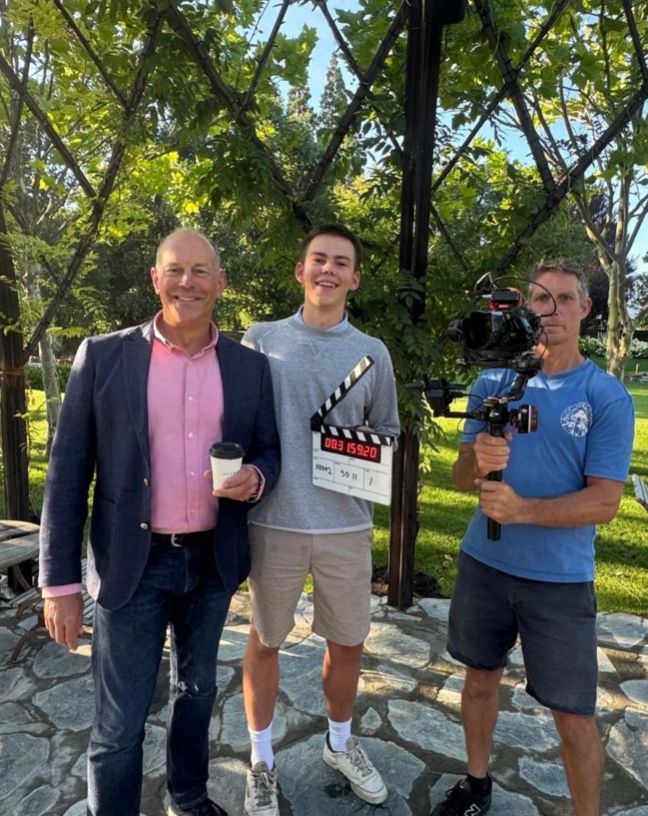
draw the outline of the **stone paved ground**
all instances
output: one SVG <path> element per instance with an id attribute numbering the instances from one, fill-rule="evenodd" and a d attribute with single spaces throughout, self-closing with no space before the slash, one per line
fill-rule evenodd
<path id="1" fill-rule="evenodd" d="M 458 710 L 463 671 L 444 651 L 448 600 L 424 599 L 406 613 L 395 611 L 374 598 L 374 624 L 368 642 L 354 729 L 385 776 L 391 792 L 386 803 L 376 807 L 359 802 L 339 775 L 320 760 L 325 722 L 319 677 L 324 642 L 309 633 L 310 604 L 305 595 L 300 606 L 298 625 L 282 653 L 282 686 L 275 724 L 277 759 L 282 789 L 281 816 L 424 816 L 461 774 L 465 756 Z M 0 613 L 0 816 L 85 816 L 85 749 L 92 717 L 92 693 L 87 644 L 73 655 L 42 638 L 24 650 L 16 666 L 6 660 L 22 629 L 7 609 Z M 648 620 L 618 613 L 599 616 L 600 668 L 600 720 L 607 754 L 603 816 L 648 816 Z M 503 685 L 492 773 L 496 785 L 491 813 L 503 816 L 561 816 L 570 812 L 556 734 L 550 716 L 524 692 L 520 652 L 515 650 Z M 234 816 L 241 816 L 248 741 L 242 709 L 241 664 L 248 628 L 248 598 L 238 594 L 221 647 L 220 692 L 212 723 L 211 794 Z M 160 815 L 164 786 L 164 731 L 168 666 L 165 661 L 148 725 L 145 750 L 144 816 Z"/>

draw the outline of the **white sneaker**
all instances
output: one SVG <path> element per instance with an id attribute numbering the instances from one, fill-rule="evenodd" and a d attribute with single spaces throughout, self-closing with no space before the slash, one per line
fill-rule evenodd
<path id="1" fill-rule="evenodd" d="M 388 791 L 380 775 L 361 746 L 351 736 L 347 742 L 347 750 L 343 752 L 335 752 L 331 750 L 327 733 L 323 753 L 323 760 L 331 767 L 339 771 L 350 781 L 352 790 L 358 797 L 372 804 L 380 804 L 388 797 Z"/>
<path id="2" fill-rule="evenodd" d="M 246 787 L 244 809 L 247 816 L 279 816 L 278 801 L 277 774 L 276 768 L 270 771 L 266 763 L 260 761 L 247 771 Z"/>

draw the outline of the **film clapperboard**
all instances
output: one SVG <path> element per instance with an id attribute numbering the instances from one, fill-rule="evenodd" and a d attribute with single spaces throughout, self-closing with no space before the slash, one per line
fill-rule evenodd
<path id="1" fill-rule="evenodd" d="M 374 360 L 366 355 L 349 373 L 341 384 L 325 401 L 311 418 L 313 453 L 312 476 L 314 485 L 327 489 L 378 503 L 389 505 L 391 501 L 391 484 L 394 438 L 373 432 L 325 424 L 325 418 L 359 380 L 374 364 Z"/>

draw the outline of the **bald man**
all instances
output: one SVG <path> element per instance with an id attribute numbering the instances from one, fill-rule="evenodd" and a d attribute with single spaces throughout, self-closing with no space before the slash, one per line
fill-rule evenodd
<path id="1" fill-rule="evenodd" d="M 89 487 L 95 477 L 88 555 L 88 591 L 96 599 L 92 662 L 96 694 L 95 717 L 88 754 L 88 813 L 92 816 L 140 816 L 144 727 L 155 686 L 168 626 L 171 640 L 166 813 L 199 816 L 228 816 L 207 794 L 209 722 L 216 693 L 216 663 L 219 642 L 232 595 L 250 569 L 247 510 L 275 484 L 279 470 L 279 450 L 269 366 L 265 357 L 226 338 L 212 321 L 212 311 L 227 284 L 216 249 L 204 235 L 183 228 L 166 237 L 160 245 L 150 279 L 163 307 L 151 323 L 83 341 L 73 366 L 50 459 L 41 526 L 40 580 L 45 600 L 45 619 L 51 637 L 73 650 L 82 627 L 81 556 Z M 210 445 L 219 441 L 237 442 L 244 450 L 243 468 L 215 492 L 207 478 Z"/>

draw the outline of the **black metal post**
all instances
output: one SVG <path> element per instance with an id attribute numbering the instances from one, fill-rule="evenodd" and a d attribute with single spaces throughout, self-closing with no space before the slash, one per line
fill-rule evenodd
<path id="1" fill-rule="evenodd" d="M 401 196 L 401 223 L 400 268 L 423 284 L 422 295 L 409 309 L 413 325 L 422 320 L 425 310 L 425 285 L 429 236 L 430 196 L 443 25 L 463 19 L 463 2 L 440 3 L 436 0 L 412 0 L 409 7 L 405 111 L 404 163 Z M 414 432 L 406 428 L 400 436 L 393 481 L 389 561 L 389 603 L 401 609 L 412 604 L 415 543 L 418 530 L 417 499 L 419 440 Z"/>
<path id="2" fill-rule="evenodd" d="M 6 518 L 16 520 L 30 520 L 27 451 L 25 377 L 22 333 L 20 329 L 20 313 L 14 265 L 10 250 L 4 239 L 0 238 L 0 416 L 3 462 L 3 481 Z M 0 199 L 0 236 L 7 234 L 3 207 Z M 23 576 L 31 582 L 31 561 L 20 565 Z M 8 581 L 13 589 L 19 589 L 11 570 Z"/>

